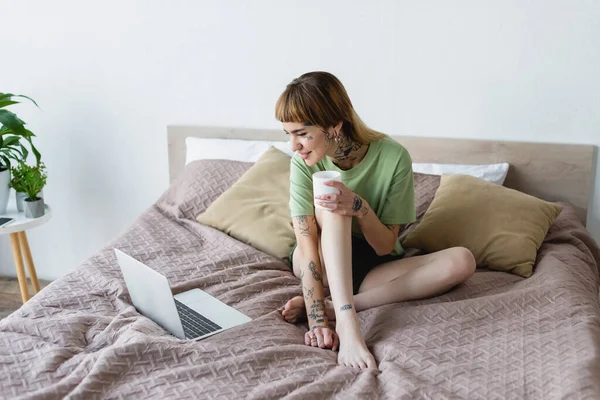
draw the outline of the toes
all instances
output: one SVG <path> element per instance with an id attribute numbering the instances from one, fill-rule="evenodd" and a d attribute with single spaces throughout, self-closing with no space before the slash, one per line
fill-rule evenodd
<path id="1" fill-rule="evenodd" d="M 367 364 L 368 368 L 377 369 L 377 366 L 374 358 L 369 358 L 369 361 L 368 359 Z"/>
<path id="2" fill-rule="evenodd" d="M 367 367 L 366 363 L 362 361 L 359 362 L 359 367 L 362 369 L 366 369 Z"/>

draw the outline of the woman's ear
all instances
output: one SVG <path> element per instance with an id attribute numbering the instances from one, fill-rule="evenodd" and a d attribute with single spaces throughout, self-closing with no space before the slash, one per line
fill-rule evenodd
<path id="1" fill-rule="evenodd" d="M 343 125 L 343 121 L 339 121 L 341 122 L 338 122 L 338 124 L 334 126 L 335 132 L 339 133 Z"/>

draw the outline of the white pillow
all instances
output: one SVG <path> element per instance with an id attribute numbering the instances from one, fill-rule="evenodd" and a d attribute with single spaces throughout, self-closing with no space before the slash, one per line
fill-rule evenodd
<path id="1" fill-rule="evenodd" d="M 272 146 L 291 156 L 295 155 L 291 148 L 291 141 L 267 141 L 186 137 L 186 164 L 192 161 L 202 159 L 219 159 L 250 162 L 255 162 Z M 469 175 L 502 185 L 508 171 L 509 163 L 481 165 L 444 164 L 422 163 L 413 163 L 413 172 L 423 173 L 435 175 L 450 174 L 462 174 Z"/>
<path id="2" fill-rule="evenodd" d="M 250 162 L 255 162 L 272 146 L 291 156 L 295 153 L 291 151 L 291 145 L 290 141 L 269 141 L 226 139 L 204 138 L 186 137 L 186 164 L 194 160 L 207 159 L 219 159 Z"/>
<path id="3" fill-rule="evenodd" d="M 444 164 L 422 163 L 413 163 L 413 172 L 435 175 L 450 174 L 461 174 L 473 176 L 481 179 L 501 185 L 504 183 L 509 167 L 509 163 L 504 163 L 481 165 Z"/>

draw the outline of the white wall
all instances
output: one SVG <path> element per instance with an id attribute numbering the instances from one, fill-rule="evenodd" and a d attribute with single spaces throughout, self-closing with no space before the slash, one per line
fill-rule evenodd
<path id="1" fill-rule="evenodd" d="M 28 233 L 39 276 L 51 280 L 71 270 L 123 230 L 165 190 L 168 184 L 166 133 L 167 124 L 196 124 L 272 128 L 281 127 L 274 117 L 274 103 L 286 84 L 301 73 L 313 70 L 329 70 L 343 81 L 358 112 L 370 126 L 390 134 L 600 144 L 600 2 L 586 1 L 376 1 L 144 1 L 140 0 L 91 2 L 68 0 L 0 1 L 2 32 L 0 36 L 0 91 L 26 94 L 37 100 L 42 110 L 26 104 L 13 108 L 39 136 L 37 143 L 49 169 L 49 182 L 44 195 L 55 211 L 51 222 Z M 588 227 L 600 240 L 600 173 L 596 173 L 594 202 Z M 8 238 L 0 236 L 0 275 L 15 275 Z"/>

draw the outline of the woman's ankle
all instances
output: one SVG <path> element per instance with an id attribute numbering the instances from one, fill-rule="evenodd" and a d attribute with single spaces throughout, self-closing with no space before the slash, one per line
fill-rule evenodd
<path id="1" fill-rule="evenodd" d="M 343 309 L 343 307 L 337 310 L 336 311 L 336 320 L 340 323 L 346 325 L 350 324 L 354 325 L 354 324 L 358 325 L 359 323 L 359 319 L 356 312 L 354 308 L 348 309 L 349 308 Z"/>

